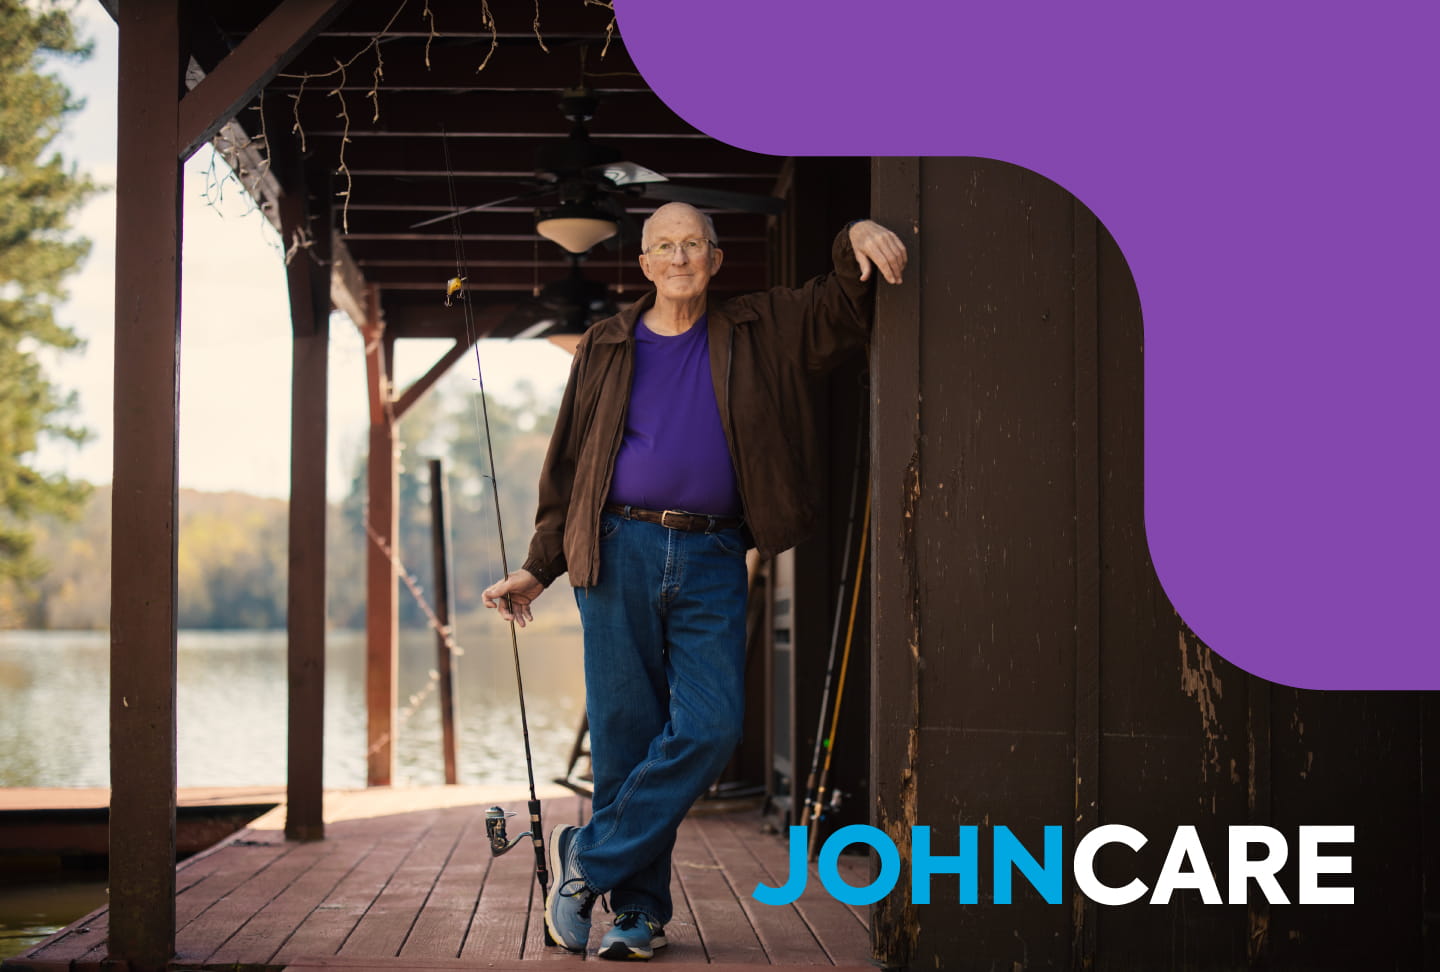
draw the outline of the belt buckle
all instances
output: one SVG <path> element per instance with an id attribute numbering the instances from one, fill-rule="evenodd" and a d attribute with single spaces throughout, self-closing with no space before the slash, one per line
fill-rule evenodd
<path id="1" fill-rule="evenodd" d="M 669 527 L 665 520 L 669 515 L 684 516 L 688 515 L 684 511 L 670 510 L 666 510 L 661 513 L 660 520 L 660 525 L 668 529 L 683 529 L 680 527 Z"/>

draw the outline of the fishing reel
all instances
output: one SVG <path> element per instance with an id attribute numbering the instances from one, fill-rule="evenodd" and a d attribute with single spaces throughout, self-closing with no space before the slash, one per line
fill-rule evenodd
<path id="1" fill-rule="evenodd" d="M 541 807 L 538 799 L 531 799 L 528 805 L 530 817 L 531 829 L 512 838 L 507 835 L 507 818 L 517 815 L 498 806 L 489 807 L 485 813 L 485 826 L 493 857 L 501 856 L 528 838 L 535 848 L 535 872 L 541 889 L 542 899 L 548 892 L 550 881 L 543 842 L 541 836 L 543 829 L 541 821 Z M 544 939 L 547 946 L 557 944 L 547 925 L 544 930 Z"/>
<path id="2" fill-rule="evenodd" d="M 500 856 L 527 838 L 533 837 L 533 832 L 528 831 L 509 839 L 507 833 L 507 818 L 517 815 L 513 812 L 507 811 L 497 805 L 486 809 L 485 820 L 486 831 L 493 856 Z"/>

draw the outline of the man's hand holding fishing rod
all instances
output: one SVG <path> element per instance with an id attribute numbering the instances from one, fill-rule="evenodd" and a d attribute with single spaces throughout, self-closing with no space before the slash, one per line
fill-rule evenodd
<path id="1" fill-rule="evenodd" d="M 512 620 L 521 628 L 534 619 L 530 605 L 546 588 L 528 571 L 522 568 L 513 572 L 504 580 L 493 585 L 482 592 L 482 601 L 485 607 L 498 610 L 501 618 L 507 622 Z"/>
<path id="2" fill-rule="evenodd" d="M 743 724 L 747 548 L 772 557 L 803 539 L 816 524 L 817 452 L 808 381 L 870 336 L 876 275 L 899 285 L 908 254 L 897 234 L 868 219 L 852 223 L 838 234 L 832 248 L 835 270 L 794 289 L 781 288 L 711 304 L 706 293 L 724 258 L 711 219 L 686 203 L 669 203 L 656 210 L 643 226 L 640 266 L 656 289 L 617 315 L 592 325 L 578 346 L 540 479 L 536 529 L 524 565 L 484 591 L 484 603 L 520 627 L 532 620 L 532 602 L 562 573 L 569 571 L 581 615 L 594 788 L 591 819 L 584 827 L 556 826 L 547 853 L 552 882 L 544 908 L 548 931 L 567 950 L 586 949 L 594 900 L 608 892 L 615 920 L 599 945 L 603 958 L 646 959 L 666 943 L 663 926 L 671 919 L 671 854 L 679 823 L 730 760 Z"/>

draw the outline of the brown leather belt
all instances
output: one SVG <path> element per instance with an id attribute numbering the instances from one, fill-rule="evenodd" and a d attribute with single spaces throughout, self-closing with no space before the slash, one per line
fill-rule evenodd
<path id="1" fill-rule="evenodd" d="M 627 518 L 661 525 L 666 528 L 695 533 L 708 533 L 740 527 L 744 522 L 743 517 L 725 516 L 715 516 L 670 510 L 656 511 L 610 503 L 604 506 L 604 510 Z"/>

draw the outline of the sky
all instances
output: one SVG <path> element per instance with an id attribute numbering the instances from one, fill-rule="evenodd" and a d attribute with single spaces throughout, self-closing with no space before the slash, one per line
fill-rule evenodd
<path id="1" fill-rule="evenodd" d="M 179 470 L 180 486 L 209 491 L 236 490 L 269 497 L 289 496 L 290 324 L 284 265 L 277 235 L 206 146 L 190 160 L 185 169 Z M 70 297 L 57 316 L 87 343 L 84 351 L 41 355 L 49 377 L 63 391 L 76 391 L 79 401 L 78 423 L 92 430 L 92 440 L 79 448 L 64 442 L 43 443 L 35 462 L 44 472 L 62 472 L 99 485 L 112 478 L 115 193 L 100 193 L 75 218 L 75 232 L 92 240 L 90 259 L 68 282 Z M 70 119 L 54 147 L 82 171 L 110 187 L 115 184 L 117 30 L 97 0 L 82 0 L 75 16 L 82 35 L 94 41 L 94 55 L 85 62 L 53 62 L 50 66 L 87 105 Z M 363 348 L 357 328 L 342 314 L 335 315 L 331 325 L 328 490 L 334 500 L 343 497 L 366 442 L 368 419 Z M 543 341 L 481 341 L 480 350 L 487 391 L 502 399 L 521 381 L 529 381 L 540 393 L 558 395 L 569 368 L 569 355 Z M 401 387 L 428 368 L 449 343 L 410 341 L 397 345 L 396 372 Z M 475 357 L 467 355 L 446 381 L 475 388 Z"/>

